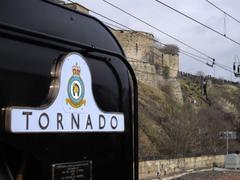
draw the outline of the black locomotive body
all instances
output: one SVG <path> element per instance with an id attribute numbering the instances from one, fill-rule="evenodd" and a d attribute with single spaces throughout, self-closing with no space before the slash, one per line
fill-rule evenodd
<path id="1" fill-rule="evenodd" d="M 132 180 L 138 178 L 137 139 L 137 89 L 135 76 L 130 66 L 125 59 L 124 52 L 115 38 L 105 25 L 95 18 L 67 8 L 46 0 L 26 0 L 22 1 L 8 0 L 0 0 L 0 130 L 0 180 L 18 179 L 29 180 L 57 180 L 64 179 L 87 180 Z M 86 121 L 82 126 L 84 130 L 90 128 L 90 131 L 73 131 L 69 128 L 65 133 L 63 121 L 69 121 L 63 119 L 64 113 L 69 113 L 63 109 L 61 113 L 58 109 L 44 113 L 45 106 L 49 106 L 57 97 L 56 93 L 60 90 L 62 85 L 55 82 L 59 81 L 58 71 L 63 79 L 65 74 L 61 73 L 61 66 L 66 57 L 71 53 L 84 60 L 88 65 L 91 77 L 91 86 L 81 90 L 87 92 L 92 91 L 95 102 L 101 112 L 114 112 L 123 116 L 123 129 L 114 132 L 118 125 L 117 116 L 111 117 L 109 121 L 99 114 L 97 120 L 89 115 Z M 14 107 L 38 109 L 43 109 L 42 113 L 35 117 L 29 112 L 22 113 L 24 120 L 12 114 Z M 82 82 L 76 80 L 73 94 L 76 98 Z M 19 132 L 15 131 L 14 123 L 24 124 L 24 129 Z M 91 121 L 99 122 L 97 131 L 91 128 Z M 73 69 L 73 76 L 80 74 L 77 64 Z M 55 130 L 48 131 L 51 123 L 57 122 Z M 72 115 L 72 119 L 68 119 L 77 127 L 76 116 Z M 49 112 L 56 113 L 56 119 L 50 117 Z M 102 131 L 108 122 L 110 130 Z M 40 131 L 29 131 L 34 127 Z M 94 112 L 90 112 L 95 116 Z"/>

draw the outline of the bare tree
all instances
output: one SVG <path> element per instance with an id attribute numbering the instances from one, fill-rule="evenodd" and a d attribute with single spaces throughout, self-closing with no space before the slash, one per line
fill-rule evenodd
<path id="1" fill-rule="evenodd" d="M 174 55 L 178 55 L 179 54 L 179 50 L 178 46 L 171 44 L 167 45 L 165 45 L 165 46 L 161 48 L 161 51 L 166 54 Z"/>
<path id="2" fill-rule="evenodd" d="M 183 157 L 191 154 L 194 144 L 195 141 L 196 143 L 197 131 L 197 126 L 198 122 L 197 121 L 196 114 L 192 108 L 190 104 L 187 104 L 182 107 L 179 107 L 179 109 L 171 114 L 168 121 L 168 125 L 165 127 L 168 133 L 168 134 L 172 141 L 169 145 L 169 152 L 175 157 Z"/>
<path id="3" fill-rule="evenodd" d="M 206 74 L 202 71 L 197 71 L 196 74 L 196 76 L 204 77 L 205 75 Z"/>

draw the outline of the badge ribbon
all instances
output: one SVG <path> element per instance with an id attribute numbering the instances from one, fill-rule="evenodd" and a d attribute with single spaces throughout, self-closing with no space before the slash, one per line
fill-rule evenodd
<path id="1" fill-rule="evenodd" d="M 77 103 L 72 102 L 69 98 L 67 100 L 66 98 L 66 103 L 71 105 L 72 107 L 77 108 L 83 105 L 85 106 L 86 104 L 86 100 L 82 100 Z"/>

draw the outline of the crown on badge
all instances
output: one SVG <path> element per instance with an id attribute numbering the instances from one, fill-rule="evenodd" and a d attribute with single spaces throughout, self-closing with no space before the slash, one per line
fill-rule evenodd
<path id="1" fill-rule="evenodd" d="M 73 75 L 80 75 L 80 68 L 77 64 L 76 62 L 76 66 L 75 64 L 72 68 Z"/>

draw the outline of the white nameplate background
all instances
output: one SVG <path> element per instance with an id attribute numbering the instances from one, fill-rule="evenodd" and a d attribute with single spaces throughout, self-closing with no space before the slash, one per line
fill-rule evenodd
<path id="1" fill-rule="evenodd" d="M 56 73 L 57 75 L 58 87 L 53 90 L 56 96 L 48 105 L 37 108 L 25 107 L 11 107 L 6 109 L 6 126 L 7 130 L 13 133 L 47 133 L 51 132 L 55 133 L 62 132 L 124 132 L 124 116 L 122 113 L 104 112 L 98 107 L 94 98 L 92 90 L 92 80 L 89 66 L 81 55 L 77 53 L 70 53 L 64 57 Z"/>

